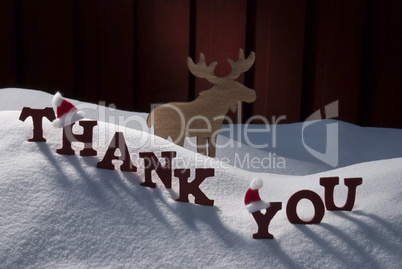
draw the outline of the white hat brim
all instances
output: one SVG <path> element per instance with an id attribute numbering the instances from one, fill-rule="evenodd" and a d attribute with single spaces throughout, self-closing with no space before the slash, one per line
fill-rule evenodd
<path id="1" fill-rule="evenodd" d="M 250 214 L 261 210 L 266 209 L 271 206 L 270 205 L 270 204 L 271 203 L 260 200 L 260 201 L 253 202 L 247 205 L 246 204 L 246 208 Z"/>
<path id="2" fill-rule="evenodd" d="M 53 126 L 57 128 L 61 128 L 72 124 L 84 118 L 85 116 L 83 112 L 79 111 L 72 111 L 74 112 L 70 112 L 66 113 L 62 116 L 56 119 L 52 122 Z"/>

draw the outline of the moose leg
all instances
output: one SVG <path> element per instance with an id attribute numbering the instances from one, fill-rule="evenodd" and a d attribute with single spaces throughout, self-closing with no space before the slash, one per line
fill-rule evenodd
<path id="1" fill-rule="evenodd" d="M 178 145 L 182 147 L 184 147 L 184 142 L 185 138 L 183 135 L 181 138 L 176 140 L 175 143 Z"/>
<path id="2" fill-rule="evenodd" d="M 183 147 L 184 145 L 185 138 L 184 135 L 183 135 L 179 133 L 171 133 L 170 136 L 172 140 L 172 142 L 179 146 Z"/>
<path id="3" fill-rule="evenodd" d="M 216 143 L 217 135 L 213 135 L 212 137 L 208 138 L 208 156 L 212 158 L 215 158 L 216 156 Z"/>
<path id="4" fill-rule="evenodd" d="M 207 138 L 203 137 L 197 137 L 197 152 L 204 155 L 207 155 L 207 150 L 206 146 Z"/>
<path id="5" fill-rule="evenodd" d="M 154 126 L 154 135 L 157 136 L 158 136 L 167 140 L 169 136 L 170 135 L 164 132 L 160 131 Z"/>

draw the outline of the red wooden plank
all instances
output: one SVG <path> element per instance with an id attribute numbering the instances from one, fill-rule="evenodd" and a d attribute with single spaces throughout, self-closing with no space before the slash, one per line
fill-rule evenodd
<path id="1" fill-rule="evenodd" d="M 76 8 L 80 18 L 77 18 L 77 37 L 79 40 L 76 44 L 76 52 L 79 72 L 77 80 L 81 89 L 81 95 L 85 100 L 94 101 L 104 101 L 107 105 L 114 104 L 118 109 L 134 110 L 134 10 L 133 1 L 128 0 L 106 1 L 87 0 L 89 1 L 78 1 Z"/>
<path id="2" fill-rule="evenodd" d="M 98 22 L 99 18 L 98 13 L 98 0 L 88 0 L 84 1 L 76 1 L 74 6 L 75 18 L 75 54 L 76 56 L 75 67 L 77 94 L 78 99 L 96 103 L 101 100 L 100 95 L 99 66 L 102 62 L 99 58 L 99 31 Z"/>
<path id="3" fill-rule="evenodd" d="M 17 67 L 16 62 L 15 39 L 14 16 L 14 9 L 12 0 L 4 0 L 1 5 L 0 14 L 1 21 L 0 26 L 0 34 L 1 38 L 0 47 L 0 87 L 8 87 L 17 84 Z"/>
<path id="4" fill-rule="evenodd" d="M 386 32 L 385 40 L 381 49 L 381 54 L 382 56 L 378 68 L 378 77 L 375 91 L 375 112 L 374 125 L 381 127 L 391 127 L 402 128 L 402 111 L 401 107 L 402 93 L 401 67 L 402 59 L 402 22 L 401 18 L 402 10 L 402 1 L 389 0 L 388 3 L 378 3 L 378 5 L 382 5 L 386 4 L 387 9 L 387 19 L 386 28 L 381 30 Z"/>
<path id="5" fill-rule="evenodd" d="M 247 1 L 243 0 L 224 0 L 220 1 L 214 0 L 205 0 L 196 2 L 196 35 L 195 50 L 196 52 L 195 59 L 198 63 L 200 53 L 205 53 L 207 65 L 214 61 L 219 62 L 215 69 L 215 74 L 221 77 L 226 76 L 230 71 L 230 66 L 226 59 L 229 58 L 236 61 L 240 47 L 245 50 L 246 41 Z M 212 85 L 204 79 L 196 78 L 195 89 L 195 98 L 201 91 L 209 89 Z M 243 74 L 238 81 L 244 82 Z"/>
<path id="6" fill-rule="evenodd" d="M 134 15 L 133 2 L 130 0 L 121 0 L 117 1 L 103 1 L 98 3 L 98 41 L 98 45 L 99 99 L 109 102 L 115 103 L 118 108 L 132 110 L 134 102 Z"/>
<path id="7" fill-rule="evenodd" d="M 376 108 L 376 89 L 382 87 L 378 85 L 381 71 L 386 71 L 380 67 L 385 65 L 388 27 L 389 5 L 389 1 L 378 0 L 367 2 L 365 25 L 365 31 L 363 52 L 360 96 L 359 105 L 359 124 L 365 126 L 373 126 L 375 118 Z"/>
<path id="8" fill-rule="evenodd" d="M 25 82 L 25 87 L 35 88 L 45 90 L 52 92 L 59 90 L 68 95 L 72 96 L 74 85 L 74 57 L 73 40 L 72 1 L 36 0 L 38 1 L 22 1 L 22 5 L 23 27 L 25 43 L 23 46 L 25 58 L 24 69 L 25 74 L 24 78 Z"/>
<path id="9" fill-rule="evenodd" d="M 339 100 L 339 119 L 357 124 L 358 114 L 359 92 L 360 82 L 363 38 L 364 28 L 365 4 L 365 0 L 353 1 L 346 1 L 332 0 L 330 1 L 310 1 L 308 7 L 315 10 L 315 20 L 309 20 L 312 24 L 307 25 L 307 27 L 316 27 L 305 46 L 313 46 L 312 54 L 306 55 L 304 69 L 311 68 L 310 76 L 304 78 L 307 80 L 306 84 L 310 88 L 306 89 L 308 98 L 312 99 L 308 114 L 305 110 L 305 116 L 315 111 L 336 100 Z"/>
<path id="10" fill-rule="evenodd" d="M 273 116 L 278 118 L 284 114 L 286 117 L 286 122 L 300 121 L 301 93 L 302 86 L 303 58 L 305 15 L 305 1 L 300 0 L 288 1 L 269 1 L 257 0 L 254 5 L 255 21 L 255 47 L 256 55 L 254 87 L 257 93 L 257 100 L 254 105 L 254 114 L 263 115 L 270 121 Z"/>
<path id="11" fill-rule="evenodd" d="M 136 85 L 138 108 L 139 111 L 150 111 L 150 104 L 174 101 L 188 101 L 188 78 L 187 59 L 189 52 L 189 42 L 190 2 L 187 0 L 177 0 L 173 1 L 155 0 L 141 0 L 136 2 L 136 27 L 137 43 L 136 50 L 137 78 Z"/>

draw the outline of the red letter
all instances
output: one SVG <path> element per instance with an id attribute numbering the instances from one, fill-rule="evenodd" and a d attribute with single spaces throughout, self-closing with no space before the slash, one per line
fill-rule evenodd
<path id="1" fill-rule="evenodd" d="M 53 110 L 51 107 L 47 107 L 43 109 L 33 109 L 29 107 L 24 107 L 21 112 L 19 120 L 24 121 L 29 117 L 32 117 L 33 125 L 33 138 L 29 139 L 28 140 L 28 141 L 33 142 L 45 142 L 46 140 L 43 136 L 42 120 L 45 116 L 49 121 L 53 121 L 55 119 L 55 115 Z"/>
<path id="2" fill-rule="evenodd" d="M 62 140 L 63 146 L 61 149 L 57 149 L 56 152 L 60 154 L 69 155 L 75 155 L 74 151 L 71 147 L 71 142 L 80 142 L 84 143 L 84 149 L 80 151 L 80 156 L 96 156 L 97 152 L 92 148 L 93 127 L 97 125 L 97 121 L 79 121 L 79 125 L 83 127 L 83 133 L 79 135 L 73 134 L 72 130 L 74 123 L 70 125 L 63 127 L 63 131 Z"/>
<path id="3" fill-rule="evenodd" d="M 332 211 L 338 210 L 351 211 L 353 208 L 355 200 L 357 186 L 362 184 L 362 178 L 345 178 L 344 183 L 348 188 L 348 192 L 346 202 L 343 207 L 337 207 L 334 202 L 334 190 L 335 186 L 339 184 L 339 177 L 329 177 L 325 178 L 320 178 L 320 185 L 324 186 L 325 190 L 324 195 L 325 199 L 325 203 L 327 210 L 334 210 Z"/>
<path id="4" fill-rule="evenodd" d="M 253 234 L 253 238 L 256 239 L 273 239 L 274 237 L 273 235 L 269 233 L 268 228 L 270 223 L 272 219 L 278 211 L 282 209 L 282 203 L 280 202 L 270 202 L 270 207 L 266 208 L 266 212 L 265 215 L 260 212 L 262 211 L 257 211 L 253 213 L 252 214 L 258 226 L 258 230 L 257 233 Z"/>
<path id="5" fill-rule="evenodd" d="M 102 161 L 98 162 L 96 167 L 107 169 L 114 170 L 114 165 L 112 162 L 114 159 L 123 161 L 123 163 L 120 167 L 120 170 L 123 171 L 136 172 L 137 168 L 132 164 L 131 158 L 122 132 L 116 132 L 108 148 Z M 121 156 L 116 156 L 115 153 L 116 149 L 119 149 L 121 153 Z"/>
<path id="6" fill-rule="evenodd" d="M 174 169 L 174 175 L 179 178 L 180 189 L 179 192 L 179 197 L 176 201 L 184 202 L 189 203 L 188 195 L 191 194 L 195 197 L 195 203 L 200 205 L 213 206 L 214 202 L 213 200 L 208 199 L 208 197 L 200 190 L 199 185 L 208 177 L 214 176 L 214 168 L 196 168 L 195 171 L 195 177 L 193 181 L 187 182 L 190 175 L 190 169 Z"/>
<path id="7" fill-rule="evenodd" d="M 156 172 L 166 188 L 171 189 L 172 171 L 172 159 L 176 157 L 176 152 L 162 152 L 161 155 L 166 161 L 164 167 L 158 160 L 158 159 L 153 152 L 142 152 L 138 155 L 144 159 L 145 173 L 144 171 L 145 181 L 139 185 L 152 188 L 156 188 L 156 184 L 152 180 L 152 169 Z"/>
<path id="8" fill-rule="evenodd" d="M 319 195 L 312 191 L 308 190 L 301 190 L 291 196 L 288 202 L 286 210 L 287 216 L 289 221 L 294 224 L 316 224 L 320 223 L 323 218 L 325 213 L 325 209 L 324 204 L 321 199 Z M 305 221 L 301 220 L 297 214 L 296 208 L 298 203 L 302 199 L 306 199 L 310 200 L 313 204 L 315 209 L 315 213 L 313 218 L 309 221 Z"/>

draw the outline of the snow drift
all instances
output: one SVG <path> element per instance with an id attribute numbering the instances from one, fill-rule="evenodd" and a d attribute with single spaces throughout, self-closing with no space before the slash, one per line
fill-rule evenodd
<path id="1" fill-rule="evenodd" d="M 98 125 L 95 129 L 94 148 L 99 152 L 97 157 L 66 156 L 57 154 L 56 149 L 61 147 L 61 129 L 55 129 L 50 122 L 43 121 L 46 143 L 27 142 L 32 134 L 32 121 L 18 121 L 22 107 L 44 108 L 51 105 L 52 96 L 42 92 L 18 89 L 2 89 L 0 93 L 0 262 L 1 268 L 243 268 L 251 265 L 260 268 L 401 268 L 402 228 L 402 152 L 401 145 L 402 131 L 396 129 L 364 128 L 338 121 L 332 121 L 339 124 L 339 167 L 334 169 L 314 158 L 304 149 L 300 139 L 301 124 L 278 125 L 277 147 L 256 150 L 245 144 L 241 137 L 231 137 L 223 132 L 217 140 L 223 144 L 233 138 L 241 146 L 218 149 L 218 160 L 202 156 L 157 137 L 143 130 L 139 118 L 146 118 L 146 114 L 107 109 L 105 118 L 138 116 L 137 121 L 131 121 L 128 127 L 103 121 L 97 117 L 103 108 L 93 104 L 85 112 L 88 118 L 99 119 Z M 177 202 L 177 178 L 173 178 L 173 189 L 167 190 L 154 174 L 157 188 L 152 189 L 141 186 L 143 175 L 141 159 L 137 157 L 138 152 L 152 151 L 159 157 L 161 151 L 177 151 L 176 168 L 215 168 L 215 176 L 204 181 L 201 186 L 204 193 L 216 203 L 213 207 Z M 335 204 L 344 204 L 347 189 L 343 184 L 344 177 L 363 177 L 363 184 L 358 187 L 354 209 L 350 212 L 326 211 L 322 223 L 315 225 L 293 225 L 287 219 L 285 207 L 290 196 L 301 189 L 313 190 L 323 198 L 324 188 L 319 185 L 319 177 L 339 176 L 341 184 L 335 188 Z M 256 223 L 244 207 L 243 198 L 251 180 L 258 175 L 265 183 L 259 194 L 263 200 L 283 203 L 283 209 L 276 214 L 269 226 L 275 240 L 254 240 L 251 235 L 257 231 Z M 115 131 L 123 131 L 135 165 L 139 167 L 137 173 L 98 169 L 95 164 L 101 160 Z M 248 153 L 255 157 L 274 153 L 286 160 L 286 169 L 256 169 L 233 166 L 235 153 L 243 156 Z M 300 201 L 297 209 L 301 217 L 308 219 L 313 214 L 312 203 Z M 316 138 L 325 137 L 325 129 L 317 125 Z M 312 139 L 309 145 L 319 148 L 322 141 Z M 267 138 L 255 136 L 253 141 L 257 142 Z M 71 100 L 78 108 L 81 102 Z"/>

